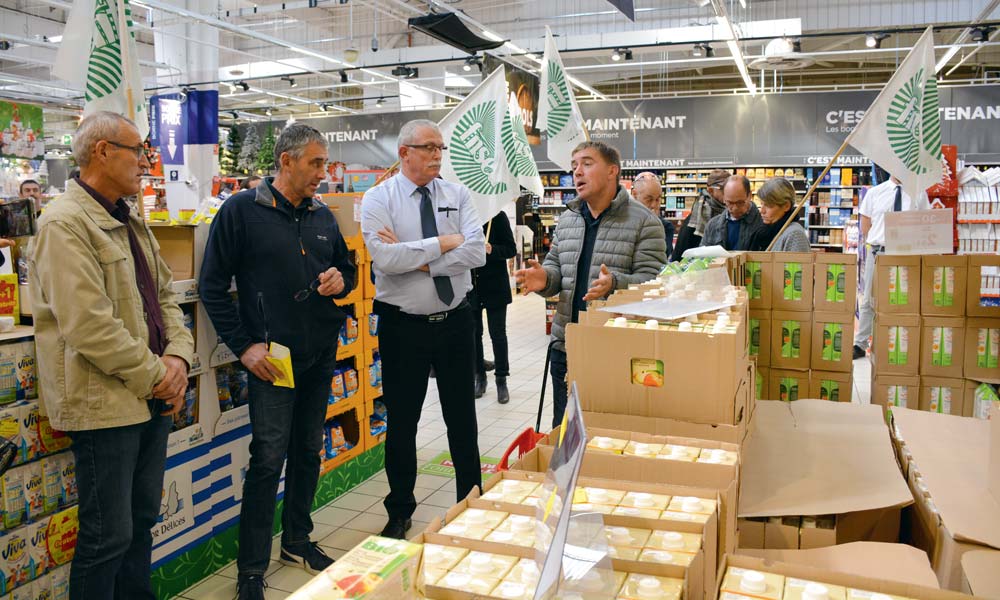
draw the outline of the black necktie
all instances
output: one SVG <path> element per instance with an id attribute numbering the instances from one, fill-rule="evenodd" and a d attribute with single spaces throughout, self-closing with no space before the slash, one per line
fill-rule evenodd
<path id="1" fill-rule="evenodd" d="M 421 195 L 421 203 L 420 207 L 422 234 L 424 238 L 436 238 L 438 234 L 434 212 L 429 190 L 425 186 L 421 186 L 416 189 Z M 454 291 L 449 277 L 445 276 L 432 277 L 439 299 L 445 304 L 450 306 L 454 298 Z"/>
<path id="2" fill-rule="evenodd" d="M 895 195 L 893 207 L 893 211 L 898 212 L 902 210 L 902 195 L 901 186 L 897 185 L 895 191 Z"/>

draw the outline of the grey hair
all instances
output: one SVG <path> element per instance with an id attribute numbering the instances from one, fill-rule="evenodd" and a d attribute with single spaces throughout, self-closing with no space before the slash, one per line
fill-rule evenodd
<path id="1" fill-rule="evenodd" d="M 636 191 L 636 193 L 640 193 L 640 190 L 645 190 L 655 195 L 656 198 L 662 198 L 662 186 L 658 178 L 653 177 L 637 177 L 633 182 L 633 187 Z"/>
<path id="2" fill-rule="evenodd" d="M 408 122 L 403 125 L 399 132 L 397 140 L 397 148 L 416 142 L 416 132 L 422 128 L 429 128 L 441 134 L 440 128 L 437 123 L 433 121 L 425 119 L 416 119 Z"/>
<path id="3" fill-rule="evenodd" d="M 135 123 L 122 115 L 108 111 L 98 111 L 87 116 L 80 123 L 72 139 L 71 147 L 74 158 L 80 168 L 85 168 L 89 165 L 92 154 L 97 143 L 102 140 L 108 140 L 116 136 L 120 125 L 124 123 L 137 129 Z"/>
<path id="4" fill-rule="evenodd" d="M 317 129 L 303 123 L 296 122 L 290 125 L 283 130 L 275 142 L 274 153 L 275 166 L 280 170 L 280 157 L 285 153 L 296 159 L 301 158 L 305 147 L 312 143 L 319 143 L 325 148 L 328 142 Z"/>

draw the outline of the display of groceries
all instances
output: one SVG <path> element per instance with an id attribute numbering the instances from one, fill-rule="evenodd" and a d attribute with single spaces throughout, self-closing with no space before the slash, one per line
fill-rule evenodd
<path id="1" fill-rule="evenodd" d="M 724 577 L 719 596 L 720 600 L 907 600 L 901 597 L 883 594 L 820 582 L 811 581 L 760 571 L 734 567 L 729 567 Z"/>

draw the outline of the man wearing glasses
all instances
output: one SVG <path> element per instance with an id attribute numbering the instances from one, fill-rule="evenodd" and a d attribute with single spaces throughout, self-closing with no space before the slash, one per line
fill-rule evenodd
<path id="1" fill-rule="evenodd" d="M 706 228 L 711 219 L 725 211 L 725 206 L 723 200 L 723 189 L 727 180 L 731 175 L 727 170 L 715 169 L 709 173 L 706 182 L 706 187 L 694 203 L 690 212 L 681 224 L 670 261 L 680 261 L 687 249 L 699 247 Z"/>
<path id="2" fill-rule="evenodd" d="M 734 175 L 727 179 L 723 189 L 723 198 L 726 208 L 725 212 L 711 219 L 708 224 L 700 246 L 709 246 L 720 245 L 728 251 L 748 250 L 751 235 L 764 225 L 758 209 L 752 199 L 750 182 L 748 178 L 742 175 Z"/>
<path id="3" fill-rule="evenodd" d="M 200 297 L 219 335 L 249 371 L 249 404 L 252 433 L 250 465 L 244 484 L 237 563 L 239 600 L 264 600 L 264 576 L 270 562 L 272 527 L 280 473 L 287 454 L 280 562 L 315 574 L 333 562 L 309 537 L 313 527 L 310 513 L 319 475 L 324 423 L 336 357 L 338 333 L 346 318 L 333 301 L 350 293 L 355 283 L 355 269 L 332 212 L 313 195 L 326 175 L 327 143 L 317 129 L 297 122 L 285 128 L 274 145 L 278 176 L 265 178 L 256 188 L 239 192 L 227 200 L 213 220 L 201 271 Z M 278 370 L 267 360 L 271 341 L 290 348 L 295 388 L 273 386 Z M 239 309 L 232 303 L 228 290 L 235 275 Z"/>
<path id="4" fill-rule="evenodd" d="M 401 172 L 366 193 L 362 205 L 362 233 L 372 258 L 376 284 L 374 310 L 380 317 L 380 350 L 383 372 L 383 397 L 389 416 L 385 454 L 385 467 L 390 491 L 384 502 L 389 517 L 382 536 L 404 539 L 416 506 L 414 491 L 417 465 L 416 437 L 431 367 L 435 369 L 440 405 L 456 475 L 457 500 L 461 500 L 481 482 L 474 389 L 475 330 L 473 309 L 465 298 L 472 287 L 470 271 L 485 264 L 486 252 L 482 222 L 465 187 L 439 179 L 443 151 L 447 150 L 438 127 L 433 121 L 417 120 L 404 124 L 397 138 Z"/>
<path id="5" fill-rule="evenodd" d="M 67 432 L 72 440 L 79 494 L 79 533 L 71 569 L 69 597 L 74 600 L 155 599 L 150 583 L 151 529 L 159 515 L 168 437 L 173 415 L 182 407 L 194 342 L 171 291 L 172 275 L 140 214 L 125 200 L 140 192 L 141 176 L 150 168 L 136 125 L 118 114 L 101 111 L 84 118 L 73 137 L 72 151 L 81 171 L 39 220 L 37 235 L 32 242 L 30 276 L 41 393 L 39 403 L 55 428 Z"/>

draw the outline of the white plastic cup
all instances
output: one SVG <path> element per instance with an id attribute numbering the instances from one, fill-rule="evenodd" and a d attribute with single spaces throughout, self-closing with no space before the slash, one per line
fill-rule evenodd
<path id="1" fill-rule="evenodd" d="M 747 571 L 743 573 L 740 582 L 740 590 L 753 593 L 762 593 L 766 592 L 767 588 L 765 577 L 762 573 L 755 571 Z"/>
<path id="2" fill-rule="evenodd" d="M 692 328 L 692 323 L 687 321 L 686 321 L 679 323 L 678 328 L 679 331 L 685 331 L 689 332 L 692 331 L 693 327 Z"/>
<path id="3" fill-rule="evenodd" d="M 614 319 L 613 326 L 616 327 L 627 327 L 627 318 L 623 317 L 617 317 Z"/>
<path id="4" fill-rule="evenodd" d="M 645 323 L 645 328 L 649 330 L 657 330 L 659 326 L 658 320 L 652 319 L 648 319 Z"/>

